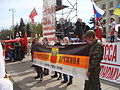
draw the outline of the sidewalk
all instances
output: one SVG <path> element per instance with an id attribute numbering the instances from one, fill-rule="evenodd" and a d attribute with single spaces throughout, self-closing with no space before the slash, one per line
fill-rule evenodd
<path id="1" fill-rule="evenodd" d="M 20 90 L 83 90 L 84 86 L 84 81 L 83 81 L 78 78 L 74 78 L 73 80 L 73 84 L 69 86 L 68 86 L 65 84 L 61 84 L 61 81 L 63 80 L 59 80 L 53 79 L 50 77 L 52 75 L 46 76 L 44 77 L 42 82 L 40 81 L 38 80 L 40 79 L 35 80 L 34 78 L 36 75 L 35 69 L 29 66 L 33 65 L 32 64 L 31 59 L 30 61 L 30 56 L 26 56 L 26 58 L 22 61 L 14 62 L 6 63 L 6 69 L 9 75 L 10 73 L 11 77 L 11 78 L 14 84 L 15 84 L 20 88 L 22 89 Z M 119 88 L 112 87 L 116 85 L 107 85 L 110 83 L 106 84 L 105 83 L 102 79 L 101 83 L 102 81 L 102 90 L 120 90 Z"/>

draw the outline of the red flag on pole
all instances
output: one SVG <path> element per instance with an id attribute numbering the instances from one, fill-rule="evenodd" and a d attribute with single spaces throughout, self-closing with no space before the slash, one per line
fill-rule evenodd
<path id="1" fill-rule="evenodd" d="M 28 41 L 27 37 L 27 33 L 25 31 L 24 38 L 24 45 L 27 50 Z"/>
<path id="2" fill-rule="evenodd" d="M 34 17 L 39 14 L 37 13 L 35 7 L 30 14 L 29 17 L 33 23 L 34 21 Z"/>

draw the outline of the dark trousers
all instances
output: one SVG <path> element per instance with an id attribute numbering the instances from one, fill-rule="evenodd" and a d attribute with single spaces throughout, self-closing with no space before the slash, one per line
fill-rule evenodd
<path id="1" fill-rule="evenodd" d="M 13 54 L 13 50 L 9 50 L 8 52 L 7 50 L 7 56 L 10 60 L 11 62 L 14 58 Z"/>
<path id="2" fill-rule="evenodd" d="M 44 67 L 44 72 L 42 72 L 46 75 L 49 75 L 49 69 L 45 68 Z"/>
<path id="3" fill-rule="evenodd" d="M 54 71 L 54 76 L 58 77 L 56 76 L 58 76 L 56 71 Z"/>
<path id="4" fill-rule="evenodd" d="M 115 36 L 113 35 L 112 34 L 110 42 L 112 42 L 110 43 L 114 42 Z"/>
<path id="5" fill-rule="evenodd" d="M 64 31 L 64 37 L 68 37 L 69 33 L 69 32 L 66 28 Z"/>
<path id="6" fill-rule="evenodd" d="M 65 74 L 63 74 L 63 77 L 64 81 L 71 83 L 72 83 L 73 79 L 73 76 L 72 76 Z M 69 76 L 69 82 L 68 80 L 68 76 Z"/>
<path id="7" fill-rule="evenodd" d="M 58 77 L 58 73 L 59 73 L 59 77 L 62 77 L 62 74 L 59 72 L 55 71 L 55 72 L 54 76 Z"/>
<path id="8" fill-rule="evenodd" d="M 93 73 L 92 71 L 90 77 L 89 75 L 89 80 L 86 80 L 84 86 L 85 84 L 84 90 L 101 90 L 100 82 L 99 78 L 100 68 L 98 68 L 98 69 L 93 71 Z"/>
<path id="9" fill-rule="evenodd" d="M 31 57 L 33 63 L 33 52 L 31 50 Z"/>
<path id="10" fill-rule="evenodd" d="M 42 67 L 35 65 L 34 64 L 35 70 L 36 68 L 37 76 L 39 76 L 42 80 L 43 78 L 43 72 Z"/>
<path id="11" fill-rule="evenodd" d="M 72 83 L 73 81 L 73 76 L 70 76 L 69 74 L 69 83 Z"/>
<path id="12" fill-rule="evenodd" d="M 67 74 L 63 74 L 63 77 L 64 81 L 68 82 L 68 75 Z"/>
<path id="13" fill-rule="evenodd" d="M 15 51 L 14 60 L 16 61 L 20 61 L 21 60 L 21 56 L 20 51 L 21 51 L 21 47 L 15 47 Z"/>

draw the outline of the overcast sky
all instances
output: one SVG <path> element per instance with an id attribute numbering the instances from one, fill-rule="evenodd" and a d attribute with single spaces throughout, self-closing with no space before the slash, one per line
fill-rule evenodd
<path id="1" fill-rule="evenodd" d="M 1 10 L 0 17 L 0 29 L 5 28 L 9 28 L 12 24 L 12 15 L 11 11 L 8 10 L 11 9 L 15 9 L 14 16 L 15 16 L 14 19 L 14 23 L 16 26 L 17 22 L 19 25 L 20 18 L 23 18 L 26 23 L 29 21 L 29 15 L 34 7 L 35 9 L 36 7 L 36 10 L 38 14 L 35 18 L 35 22 L 41 22 L 42 14 L 42 0 L 0 0 L 0 12 Z M 82 18 L 84 22 L 88 23 L 91 16 L 92 17 L 93 15 L 93 10 L 91 2 L 91 0 L 77 0 L 78 2 L 78 17 Z M 63 4 L 67 5 L 71 5 L 67 2 L 67 0 L 63 0 Z M 69 0 L 72 4 L 74 4 L 76 0 Z M 75 16 L 73 15 L 71 14 L 71 16 Z"/>

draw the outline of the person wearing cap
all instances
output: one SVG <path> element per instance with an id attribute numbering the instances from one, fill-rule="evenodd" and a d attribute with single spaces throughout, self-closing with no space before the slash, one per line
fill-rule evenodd
<path id="1" fill-rule="evenodd" d="M 111 43 L 114 42 L 116 37 L 115 36 L 116 31 L 115 30 L 116 25 L 115 18 L 113 16 L 110 20 L 110 41 Z"/>
<path id="2" fill-rule="evenodd" d="M 110 31 L 113 30 L 116 26 L 115 18 L 113 16 L 110 20 Z"/>
<path id="3" fill-rule="evenodd" d="M 95 32 L 92 30 L 88 30 L 85 35 L 87 41 L 91 46 L 90 52 L 89 55 L 90 59 L 89 57 L 89 67 L 86 75 L 87 75 L 88 80 L 85 80 L 85 85 L 84 90 L 100 90 L 100 84 L 99 75 L 101 70 L 100 63 L 103 58 L 103 55 L 104 49 L 101 42 L 99 42 L 101 41 L 97 39 L 96 36 Z"/>

